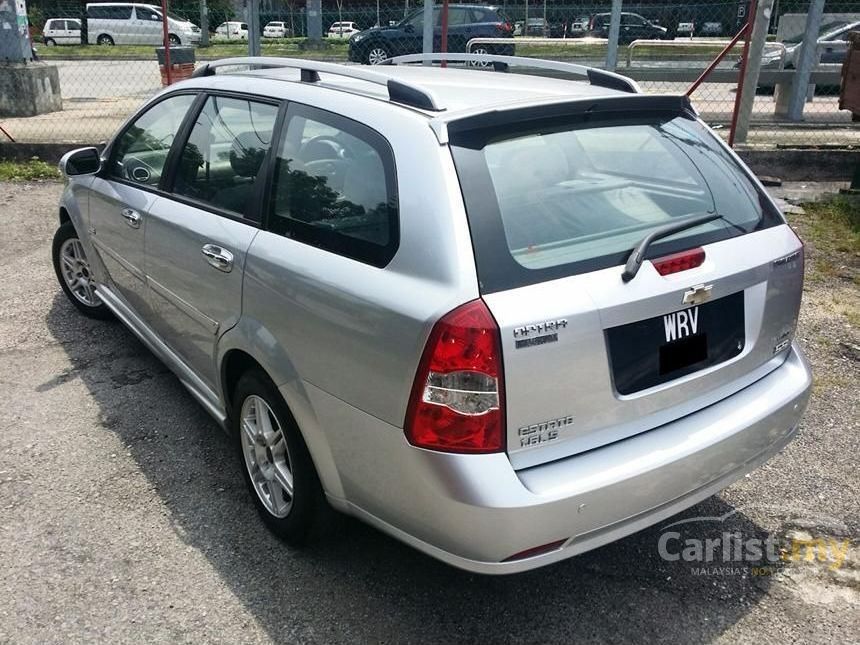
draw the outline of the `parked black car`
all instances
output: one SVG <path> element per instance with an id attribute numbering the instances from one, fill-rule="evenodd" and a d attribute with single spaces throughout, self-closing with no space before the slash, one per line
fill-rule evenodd
<path id="1" fill-rule="evenodd" d="M 349 40 L 349 60 L 366 64 L 377 64 L 390 57 L 422 52 L 424 13 L 422 8 L 413 12 L 397 25 L 386 27 L 374 27 L 355 34 Z M 447 48 L 448 52 L 465 52 L 468 41 L 473 38 L 484 38 L 513 37 L 513 29 L 509 20 L 494 6 L 463 4 L 450 4 L 448 11 L 448 27 Z M 511 55 L 514 51 L 513 45 L 497 46 L 483 45 L 472 49 L 474 53 L 492 53 Z M 434 8 L 434 51 L 439 51 L 441 43 L 441 12 L 438 6 Z"/>
<path id="2" fill-rule="evenodd" d="M 627 44 L 638 39 L 665 39 L 667 35 L 667 29 L 650 21 L 638 14 L 622 11 L 619 35 L 619 44 Z M 601 13 L 592 16 L 589 26 L 589 37 L 608 38 L 611 13 Z"/>

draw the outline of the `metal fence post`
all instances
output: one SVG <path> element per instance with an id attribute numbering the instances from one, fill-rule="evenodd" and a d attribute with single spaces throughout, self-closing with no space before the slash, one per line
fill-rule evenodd
<path id="1" fill-rule="evenodd" d="M 433 33 L 434 29 L 433 20 L 433 12 L 434 0 L 424 0 L 423 21 L 423 43 L 422 52 L 425 54 L 433 53 Z M 432 61 L 424 61 L 423 65 L 430 65 Z"/>
<path id="2" fill-rule="evenodd" d="M 759 0 L 756 10 L 749 40 L 749 51 L 744 76 L 742 80 L 742 96 L 739 108 L 735 133 L 734 142 L 745 143 L 748 135 L 750 120 L 753 109 L 769 22 L 773 5 L 773 0 Z"/>
<path id="3" fill-rule="evenodd" d="M 801 121 L 803 117 L 803 112 L 806 99 L 810 75 L 813 69 L 818 62 L 819 54 L 817 42 L 824 6 L 824 0 L 812 0 L 809 7 L 804 35 L 796 71 L 794 76 L 787 114 L 789 121 Z"/>
<path id="4" fill-rule="evenodd" d="M 610 20 L 610 24 L 605 65 L 606 70 L 615 70 L 617 66 L 618 54 L 618 43 L 620 31 L 622 0 L 612 0 L 612 4 Z"/>

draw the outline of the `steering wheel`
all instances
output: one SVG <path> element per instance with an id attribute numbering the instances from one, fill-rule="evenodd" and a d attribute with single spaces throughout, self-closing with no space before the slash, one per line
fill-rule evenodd
<path id="1" fill-rule="evenodd" d="M 123 173 L 126 178 L 137 183 L 151 185 L 158 182 L 158 177 L 155 170 L 150 166 L 138 158 L 133 156 L 126 156 L 122 161 L 122 165 Z"/>
<path id="2" fill-rule="evenodd" d="M 336 137 L 329 135 L 319 135 L 310 139 L 303 144 L 300 149 L 299 157 L 306 163 L 322 160 L 337 159 L 341 159 L 352 155 L 347 155 L 347 150 L 343 145 Z"/>

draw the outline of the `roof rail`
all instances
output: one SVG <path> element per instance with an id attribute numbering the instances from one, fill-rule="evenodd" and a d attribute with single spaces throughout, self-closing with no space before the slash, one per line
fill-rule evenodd
<path id="1" fill-rule="evenodd" d="M 430 111 L 442 111 L 432 93 L 417 85 L 395 79 L 383 73 L 373 71 L 357 66 L 349 66 L 333 63 L 290 58 L 268 57 L 254 57 L 248 56 L 221 59 L 205 63 L 193 72 L 193 77 L 213 76 L 216 68 L 245 65 L 257 68 L 281 68 L 300 69 L 300 82 L 313 83 L 320 82 L 319 72 L 359 80 L 387 87 L 390 101 Z"/>
<path id="2" fill-rule="evenodd" d="M 491 64 L 495 71 L 507 71 L 507 67 L 526 67 L 563 72 L 581 77 L 587 78 L 591 85 L 609 88 L 631 93 L 642 93 L 637 83 L 631 79 L 620 74 L 582 65 L 534 58 L 486 54 L 438 53 L 404 55 L 390 58 L 380 64 L 389 64 L 393 65 L 423 62 L 465 62 Z"/>

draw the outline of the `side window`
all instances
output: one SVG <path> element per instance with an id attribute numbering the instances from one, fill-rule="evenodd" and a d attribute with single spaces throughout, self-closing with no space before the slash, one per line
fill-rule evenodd
<path id="1" fill-rule="evenodd" d="M 143 7 L 137 6 L 139 7 L 135 7 L 136 17 L 139 20 L 152 21 L 156 20 L 160 20 L 160 16 L 150 9 Z"/>
<path id="2" fill-rule="evenodd" d="M 468 9 L 457 7 L 451 7 L 449 10 L 449 26 L 459 26 L 467 24 L 475 21 L 471 18 L 470 12 Z M 441 21 L 441 15 L 440 17 L 440 23 Z"/>
<path id="3" fill-rule="evenodd" d="M 314 108 L 292 104 L 288 111 L 288 123 L 278 147 L 268 225 L 271 231 L 375 266 L 385 266 L 394 254 L 398 243 L 398 206 L 393 156 L 386 140 L 375 131 L 351 120 Z"/>
<path id="4" fill-rule="evenodd" d="M 133 7 L 129 5 L 108 6 L 108 18 L 115 20 L 130 20 Z"/>
<path id="5" fill-rule="evenodd" d="M 126 129 L 114 145 L 109 166 L 109 174 L 114 177 L 136 183 L 154 187 L 159 183 L 172 142 L 188 110 L 197 96 L 190 94 L 171 96 L 155 104 Z"/>
<path id="6" fill-rule="evenodd" d="M 76 20 L 70 20 L 66 21 L 66 29 L 71 30 L 80 30 L 81 28 L 80 22 Z"/>
<path id="7" fill-rule="evenodd" d="M 279 107 L 275 105 L 250 101 L 244 99 L 210 96 L 198 116 L 182 152 L 176 174 L 173 192 L 239 215 L 244 215 L 253 198 L 255 182 L 271 145 L 273 130 Z"/>

